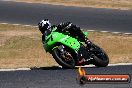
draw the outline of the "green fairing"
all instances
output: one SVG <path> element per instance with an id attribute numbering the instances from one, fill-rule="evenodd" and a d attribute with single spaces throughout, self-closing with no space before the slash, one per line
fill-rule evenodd
<path id="1" fill-rule="evenodd" d="M 88 36 L 88 32 L 83 32 L 85 36 Z"/>
<path id="2" fill-rule="evenodd" d="M 62 44 L 70 48 L 71 49 L 72 49 L 76 52 L 79 50 L 80 46 L 80 42 L 76 39 L 71 37 L 71 36 L 64 34 L 61 33 L 56 31 L 57 27 L 53 27 L 52 32 L 47 36 L 45 41 L 43 41 L 44 47 L 47 52 L 51 52 L 54 47 L 56 47 L 56 45 L 57 43 Z M 84 32 L 84 33 L 87 37 L 88 33 L 88 32 Z"/>

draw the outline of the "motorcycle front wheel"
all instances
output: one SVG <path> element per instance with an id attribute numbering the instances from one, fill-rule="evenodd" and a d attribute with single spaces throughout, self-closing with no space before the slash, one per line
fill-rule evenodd
<path id="1" fill-rule="evenodd" d="M 72 55 L 68 50 L 64 49 L 64 50 L 63 54 L 58 48 L 54 48 L 56 49 L 53 49 L 52 55 L 56 62 L 64 68 L 74 68 L 75 66 L 75 61 Z"/>

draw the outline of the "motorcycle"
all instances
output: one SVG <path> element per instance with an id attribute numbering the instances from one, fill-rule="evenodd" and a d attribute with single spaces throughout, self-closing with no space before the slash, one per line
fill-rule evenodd
<path id="1" fill-rule="evenodd" d="M 65 68 L 75 68 L 75 66 L 80 66 L 92 64 L 98 67 L 105 67 L 107 66 L 109 62 L 109 58 L 105 51 L 101 48 L 98 46 L 94 44 L 91 45 L 91 47 L 86 47 L 84 42 L 80 41 L 82 40 L 77 40 L 77 38 L 71 36 L 69 32 L 61 33 L 56 31 L 57 29 L 57 28 L 55 25 L 53 28 L 52 26 L 52 31 L 48 34 L 44 40 L 42 39 L 44 49 L 51 54 L 52 54 L 53 57 L 58 64 Z M 83 32 L 85 36 L 88 36 L 88 32 Z M 86 61 L 83 61 L 84 60 Z"/>

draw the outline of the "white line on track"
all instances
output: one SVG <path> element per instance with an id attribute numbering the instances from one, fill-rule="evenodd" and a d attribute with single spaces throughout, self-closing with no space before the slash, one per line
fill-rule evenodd
<path id="1" fill-rule="evenodd" d="M 123 33 L 126 35 L 132 35 L 132 33 Z"/>
<path id="2" fill-rule="evenodd" d="M 32 69 L 30 68 L 17 68 L 15 69 L 0 69 L 0 72 L 5 71 L 28 71 Z M 110 64 L 107 66 L 123 66 L 132 65 L 132 63 L 120 63 L 116 64 Z M 75 66 L 78 67 L 86 67 L 84 68 L 89 67 L 96 67 L 93 65 L 87 65 L 83 66 Z M 61 66 L 57 66 L 61 68 L 63 67 Z"/>
<path id="3" fill-rule="evenodd" d="M 30 27 L 32 25 L 23 25 L 28 27 L 29 26 Z"/>
<path id="4" fill-rule="evenodd" d="M 110 33 L 116 34 L 120 34 L 122 32 L 112 32 Z"/>
<path id="5" fill-rule="evenodd" d="M 106 33 L 110 32 L 108 33 L 119 34 L 132 35 L 132 33 L 126 33 L 116 32 L 104 31 L 100 31 L 92 30 L 88 30 L 86 31 L 93 32 L 101 32 Z M 29 25 L 17 24 L 11 24 L 12 25 L 16 25 L 16 26 L 20 25 L 22 26 L 26 26 L 29 27 L 27 26 L 31 27 L 29 26 L 37 28 L 38 26 Z M 0 23 L 1 24 L 8 24 L 10 23 Z M 83 28 L 82 30 L 84 30 Z"/>
<path id="6" fill-rule="evenodd" d="M 0 23 L 1 24 L 9 24 L 7 23 Z"/>
<path id="7" fill-rule="evenodd" d="M 115 66 L 126 65 L 132 65 L 132 63 L 119 63 L 117 64 L 110 64 L 107 66 Z"/>
<path id="8" fill-rule="evenodd" d="M 17 26 L 22 24 L 11 24 Z"/>
<path id="9" fill-rule="evenodd" d="M 119 63 L 115 64 L 110 64 L 107 66 L 121 66 L 132 65 L 132 63 Z M 80 66 L 82 67 L 95 67 L 95 65 L 86 65 L 84 66 Z M 75 66 L 78 67 L 79 67 L 79 66 Z"/>
<path id="10" fill-rule="evenodd" d="M 86 31 L 92 32 L 96 31 L 94 30 L 88 30 Z"/>
<path id="11" fill-rule="evenodd" d="M 29 68 L 19 68 L 15 69 L 0 69 L 0 71 L 27 71 L 32 69 Z"/>
<path id="12" fill-rule="evenodd" d="M 107 33 L 110 31 L 101 31 L 99 32 Z"/>

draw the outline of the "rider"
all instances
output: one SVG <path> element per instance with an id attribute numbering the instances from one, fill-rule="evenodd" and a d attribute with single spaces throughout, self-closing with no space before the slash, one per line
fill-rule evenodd
<path id="1" fill-rule="evenodd" d="M 68 32 L 72 35 L 70 36 L 76 37 L 74 36 L 78 36 L 78 39 L 84 41 L 88 48 L 89 47 L 90 47 L 92 43 L 91 42 L 83 33 L 80 29 L 80 27 L 76 27 L 78 26 L 74 25 L 70 22 L 67 22 L 65 23 L 60 23 L 59 25 L 55 25 L 57 26 L 57 30 L 58 32 L 62 32 L 62 33 L 66 31 L 70 31 Z M 39 29 L 44 36 L 42 38 L 43 41 L 47 35 L 51 32 L 52 28 L 51 24 L 48 19 L 45 19 L 40 22 L 38 24 Z"/>
<path id="2" fill-rule="evenodd" d="M 61 23 L 58 25 L 56 25 L 57 29 L 56 31 L 63 33 L 66 31 L 70 31 L 69 32 L 72 37 L 74 37 L 78 36 L 78 39 L 84 42 L 85 42 L 85 43 L 87 46 L 87 48 L 91 47 L 92 43 L 83 33 L 80 29 L 80 27 L 77 27 L 75 24 L 74 26 L 71 22 L 67 22 L 65 23 Z M 42 38 L 42 40 L 45 40 L 45 38 L 51 31 L 53 26 L 51 26 L 51 24 L 48 19 L 45 19 L 40 22 L 38 24 L 39 29 L 43 35 Z M 81 52 L 78 52 L 81 54 L 78 54 L 78 61 L 79 59 L 78 65 L 85 62 L 86 61 L 88 60 L 86 60 L 81 56 L 83 56 Z"/>

